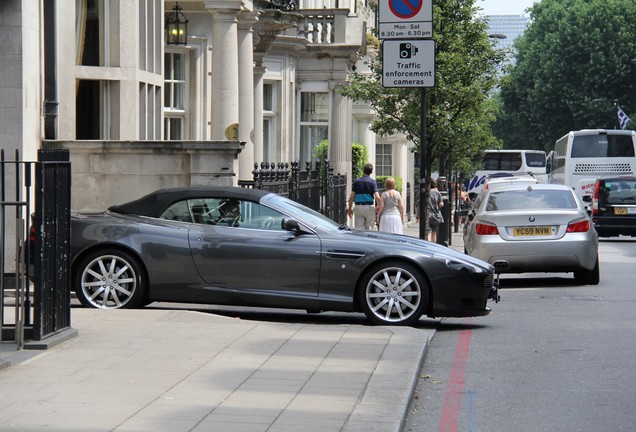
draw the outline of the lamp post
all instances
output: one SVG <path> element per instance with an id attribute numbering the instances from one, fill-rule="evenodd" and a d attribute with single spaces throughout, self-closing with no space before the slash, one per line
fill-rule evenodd
<path id="1" fill-rule="evenodd" d="M 176 3 L 171 12 L 165 14 L 165 29 L 167 36 L 167 45 L 187 45 L 187 26 L 188 20 L 182 12 L 182 8 Z"/>

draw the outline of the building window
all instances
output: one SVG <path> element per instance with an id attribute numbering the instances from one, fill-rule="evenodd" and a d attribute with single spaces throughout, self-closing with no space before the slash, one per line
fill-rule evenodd
<path id="1" fill-rule="evenodd" d="M 78 65 L 89 66 L 106 66 L 105 54 L 107 51 L 106 46 L 108 39 L 106 30 L 108 25 L 107 20 L 108 0 L 76 0 L 76 61 Z"/>
<path id="2" fill-rule="evenodd" d="M 300 162 L 313 160 L 313 151 L 321 141 L 328 139 L 329 133 L 329 94 L 326 92 L 301 92 L 301 99 L 300 108 L 301 112 L 300 119 Z"/>
<path id="3" fill-rule="evenodd" d="M 263 84 L 263 162 L 272 162 L 278 160 L 277 144 L 278 140 L 278 124 L 279 120 L 278 116 L 279 108 L 279 85 L 277 81 Z"/>
<path id="4" fill-rule="evenodd" d="M 76 105 L 76 139 L 81 140 L 110 139 L 107 126 L 109 123 L 110 104 L 109 95 L 109 85 L 108 81 L 93 80 L 78 80 L 77 86 Z"/>
<path id="5" fill-rule="evenodd" d="M 186 130 L 188 99 L 188 59 L 187 52 L 165 52 L 164 95 L 164 139 L 169 140 L 180 140 L 187 139 Z"/>
<path id="6" fill-rule="evenodd" d="M 392 144 L 376 144 L 376 163 L 375 170 L 376 176 L 392 176 Z"/>

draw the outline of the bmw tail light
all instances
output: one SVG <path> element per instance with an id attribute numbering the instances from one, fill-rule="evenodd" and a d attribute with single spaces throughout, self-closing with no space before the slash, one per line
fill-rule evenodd
<path id="1" fill-rule="evenodd" d="M 496 225 L 493 224 L 477 223 L 475 227 L 475 231 L 477 235 L 499 235 L 499 233 Z"/>
<path id="2" fill-rule="evenodd" d="M 585 232 L 589 231 L 590 227 L 590 224 L 588 219 L 582 219 L 584 220 L 579 220 L 570 222 L 568 225 L 566 232 L 568 233 Z"/>

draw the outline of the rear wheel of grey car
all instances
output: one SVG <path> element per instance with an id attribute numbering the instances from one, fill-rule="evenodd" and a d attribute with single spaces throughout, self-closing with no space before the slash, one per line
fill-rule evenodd
<path id="1" fill-rule="evenodd" d="M 146 283 L 142 266 L 136 258 L 123 251 L 112 249 L 92 252 L 79 263 L 75 277 L 75 291 L 78 299 L 85 307 L 108 309 L 133 308 L 141 306 L 145 299 Z"/>
<path id="2" fill-rule="evenodd" d="M 574 276 L 577 281 L 582 284 L 587 285 L 598 285 L 600 281 L 600 275 L 599 262 L 598 257 L 594 267 L 592 270 L 582 269 L 574 272 Z"/>
<path id="3" fill-rule="evenodd" d="M 360 287 L 361 292 L 359 298 L 363 311 L 372 322 L 382 325 L 410 325 L 420 318 L 427 302 L 427 287 L 421 274 L 418 270 L 409 264 L 396 262 L 387 262 L 371 268 L 367 273 Z"/>

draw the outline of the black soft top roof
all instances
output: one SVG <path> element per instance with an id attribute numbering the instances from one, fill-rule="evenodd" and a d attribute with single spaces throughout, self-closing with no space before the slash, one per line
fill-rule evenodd
<path id="1" fill-rule="evenodd" d="M 109 210 L 116 213 L 140 215 L 151 217 L 159 217 L 166 208 L 178 201 L 190 199 L 214 197 L 219 198 L 228 198 L 233 197 L 242 200 L 247 200 L 259 202 L 262 197 L 271 193 L 259 189 L 255 189 L 226 186 L 199 186 L 195 187 L 169 188 L 158 190 L 133 201 L 124 204 L 111 206 Z"/>

